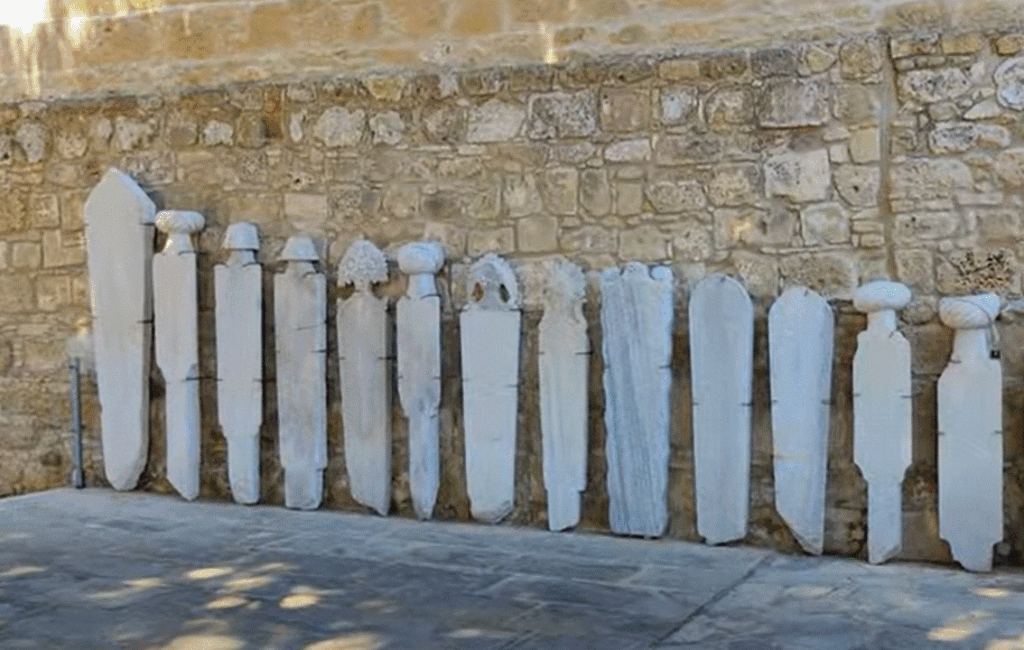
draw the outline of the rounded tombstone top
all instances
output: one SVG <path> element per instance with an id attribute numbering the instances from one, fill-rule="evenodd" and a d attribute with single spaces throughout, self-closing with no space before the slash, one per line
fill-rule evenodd
<path id="1" fill-rule="evenodd" d="M 866 283 L 857 288 L 854 293 L 854 306 L 858 311 L 870 313 L 879 311 L 899 309 L 907 305 L 911 298 L 911 290 L 902 283 L 884 280 L 879 280 Z"/>
<path id="2" fill-rule="evenodd" d="M 259 236 L 257 226 L 254 224 L 246 222 L 237 222 L 229 225 L 226 230 L 224 242 L 224 247 L 230 250 L 238 250 L 259 251 Z"/>
<path id="3" fill-rule="evenodd" d="M 320 260 L 319 256 L 313 241 L 311 237 L 298 235 L 290 237 L 280 255 L 279 259 L 286 261 L 304 261 L 315 262 Z"/>
<path id="4" fill-rule="evenodd" d="M 162 232 L 170 234 L 173 233 L 195 233 L 200 231 L 205 225 L 205 221 L 202 215 L 197 212 L 192 211 L 172 210 L 163 210 L 156 214 L 156 226 Z"/>
<path id="5" fill-rule="evenodd" d="M 358 239 L 349 246 L 338 266 L 338 279 L 339 285 L 354 284 L 359 289 L 364 289 L 373 283 L 387 282 L 388 276 L 388 270 L 387 261 L 383 253 L 372 243 L 365 239 Z"/>
<path id="6" fill-rule="evenodd" d="M 428 273 L 435 274 L 439 271 L 444 262 L 444 249 L 440 243 L 429 241 L 419 241 L 405 244 L 397 251 L 397 261 L 400 269 L 403 273 L 411 275 Z"/>
<path id="7" fill-rule="evenodd" d="M 996 293 L 987 293 L 977 295 L 958 297 L 949 297 L 941 299 L 939 305 L 939 312 L 940 318 L 945 325 L 955 329 L 977 329 L 991 326 L 999 313 L 1000 299 Z"/>

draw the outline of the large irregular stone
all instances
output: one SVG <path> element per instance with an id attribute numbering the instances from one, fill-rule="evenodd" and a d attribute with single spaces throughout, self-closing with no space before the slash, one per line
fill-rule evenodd
<path id="1" fill-rule="evenodd" d="M 756 164 L 750 163 L 721 165 L 715 167 L 712 171 L 712 176 L 708 184 L 708 197 L 711 203 L 717 206 L 732 206 L 757 204 L 761 196 L 761 170 Z"/>
<path id="2" fill-rule="evenodd" d="M 965 93 L 970 88 L 970 83 L 965 73 L 957 68 L 912 70 L 904 73 L 898 79 L 898 88 L 903 96 L 919 103 L 925 104 L 955 99 Z"/>
<path id="3" fill-rule="evenodd" d="M 331 107 L 324 111 L 315 123 L 313 132 L 315 137 L 324 143 L 328 147 L 349 147 L 357 145 L 361 139 L 365 128 L 365 112 L 361 110 L 350 111 L 341 107 Z"/>
<path id="4" fill-rule="evenodd" d="M 932 151 L 937 154 L 960 153 L 982 146 L 993 148 L 1001 148 L 1010 145 L 1010 135 L 1006 128 L 997 125 L 967 122 L 947 122 L 936 124 L 929 136 L 929 144 Z"/>
<path id="5" fill-rule="evenodd" d="M 757 121 L 761 127 L 798 127 L 823 125 L 828 119 L 829 115 L 828 90 L 823 81 L 786 78 L 770 79 L 759 98 L 756 108 Z"/>
<path id="6" fill-rule="evenodd" d="M 509 140 L 515 137 L 519 132 L 525 119 L 525 110 L 520 106 L 495 99 L 491 99 L 483 104 L 470 109 L 468 116 L 468 128 L 466 138 L 468 142 L 477 143 L 499 142 Z"/>
<path id="7" fill-rule="evenodd" d="M 690 212 L 703 208 L 707 202 L 702 186 L 697 181 L 687 180 L 675 182 L 663 180 L 654 182 L 647 186 L 645 191 L 647 197 L 657 212 L 666 213 Z"/>
<path id="8" fill-rule="evenodd" d="M 891 198 L 917 201 L 947 198 L 951 198 L 957 190 L 968 190 L 974 185 L 970 169 L 962 161 L 949 158 L 939 159 L 909 159 L 893 166 L 890 171 L 891 187 Z"/>
<path id="9" fill-rule="evenodd" d="M 1003 61 L 996 69 L 993 76 L 996 86 L 996 98 L 999 104 L 1017 111 L 1024 110 L 1024 57 L 1018 57 Z"/>
<path id="10" fill-rule="evenodd" d="M 660 89 L 661 123 L 668 125 L 680 124 L 689 120 L 696 114 L 699 96 L 698 88 L 691 86 L 676 86 Z"/>
<path id="11" fill-rule="evenodd" d="M 529 99 L 527 133 L 531 139 L 548 139 L 582 137 L 594 134 L 597 129 L 597 96 L 594 91 L 586 90 L 573 93 L 557 92 L 534 95 Z"/>
<path id="12" fill-rule="evenodd" d="M 836 189 L 840 196 L 854 207 L 871 207 L 878 204 L 880 183 L 880 171 L 877 166 L 844 164 L 836 166 L 835 173 L 835 181 Z"/>
<path id="13" fill-rule="evenodd" d="M 1007 184 L 1015 187 L 1024 185 L 1024 148 L 1012 148 L 1001 152 L 996 158 L 994 168 L 997 174 L 1002 181 Z"/>
<path id="14" fill-rule="evenodd" d="M 831 180 L 831 174 L 827 151 L 822 149 L 805 152 L 787 152 L 769 158 L 764 165 L 765 187 L 768 196 L 785 196 L 796 202 L 818 201 L 827 199 Z"/>

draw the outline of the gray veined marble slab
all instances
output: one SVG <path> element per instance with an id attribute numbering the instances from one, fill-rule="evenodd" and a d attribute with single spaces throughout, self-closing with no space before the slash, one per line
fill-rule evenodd
<path id="1" fill-rule="evenodd" d="M 1002 375 L 1000 361 L 991 357 L 989 336 L 1000 306 L 1000 296 L 991 293 L 966 297 L 941 299 L 939 308 L 940 318 L 946 325 L 956 330 L 950 362 L 941 375 L 937 386 L 939 438 L 938 443 L 939 533 L 949 544 L 953 557 L 966 569 L 973 571 L 991 571 L 993 545 L 1003 539 L 1003 501 Z"/>
<path id="2" fill-rule="evenodd" d="M 601 319 L 603 343 L 607 474 L 610 526 L 614 533 L 655 537 L 664 533 L 668 521 L 667 498 L 669 459 L 669 431 L 673 311 L 673 275 L 670 267 L 658 266 L 649 270 L 644 264 L 629 262 L 623 269 L 609 268 L 601 272 Z"/>
<path id="3" fill-rule="evenodd" d="M 512 511 L 514 500 L 515 449 L 518 414 L 518 388 L 521 320 L 518 283 L 514 272 L 507 262 L 490 252 L 472 265 L 467 278 L 467 293 L 471 300 L 460 316 L 467 485 L 472 516 L 479 521 L 497 523 Z"/>
<path id="4" fill-rule="evenodd" d="M 262 269 L 255 256 L 260 247 L 256 225 L 242 222 L 228 225 L 224 246 L 231 251 L 227 262 L 215 266 L 215 284 L 219 422 L 227 442 L 229 481 L 235 502 L 246 504 L 257 503 L 260 497 L 260 429 L 263 419 Z"/>
<path id="5" fill-rule="evenodd" d="M 198 310 L 196 252 L 190 237 L 204 227 L 204 218 L 198 212 L 167 210 L 157 214 L 156 226 L 167 235 L 165 248 L 153 258 L 154 304 L 154 329 L 156 360 L 165 380 L 166 463 L 168 480 L 183 498 L 191 500 L 199 496 L 201 445 L 198 358 Z"/>
<path id="6" fill-rule="evenodd" d="M 909 342 L 896 330 L 896 310 L 905 306 L 911 298 L 910 290 L 903 284 L 878 280 L 859 287 L 854 294 L 854 307 L 868 314 L 868 328 L 859 334 L 853 364 L 854 458 L 868 486 L 868 549 L 870 563 L 880 563 L 898 555 L 902 545 L 902 484 L 905 473 L 911 462 L 912 392 Z"/>
<path id="7" fill-rule="evenodd" d="M 388 278 L 387 261 L 383 253 L 367 240 L 359 239 L 348 248 L 338 267 L 338 285 L 354 284 L 355 292 L 347 299 L 338 301 L 337 318 L 345 455 L 352 494 L 355 500 L 382 515 L 387 515 L 391 498 L 391 436 L 390 333 L 386 300 L 372 294 L 371 284 L 385 282 Z"/>
<path id="8" fill-rule="evenodd" d="M 326 424 L 326 278 L 313 267 L 319 258 L 311 238 L 296 236 L 289 239 L 279 258 L 287 262 L 285 270 L 274 277 L 276 353 L 279 439 L 279 453 L 285 472 L 285 503 L 288 508 L 316 509 L 323 499 L 323 474 L 327 461 Z"/>
<path id="9" fill-rule="evenodd" d="M 833 314 L 827 302 L 819 295 L 804 287 L 791 287 L 786 289 L 770 308 L 768 322 L 772 431 L 773 438 L 776 508 L 804 550 L 813 554 L 821 554 L 823 545 L 826 477 L 834 327 Z"/>
<path id="10" fill-rule="evenodd" d="M 586 484 L 588 437 L 588 375 L 590 352 L 586 321 L 582 311 L 585 298 L 586 280 L 581 268 L 567 261 L 560 260 L 546 265 L 546 281 L 543 294 L 543 314 L 538 331 L 540 407 L 543 454 L 543 473 L 548 505 L 548 525 L 551 530 L 563 530 L 576 526 L 580 518 L 581 496 Z"/>
<path id="11" fill-rule="evenodd" d="M 151 264 L 154 240 L 155 205 L 131 177 L 111 167 L 90 194 L 84 206 L 85 235 L 90 286 L 98 392 L 101 409 L 101 433 L 105 476 L 115 490 L 133 490 L 146 463 L 149 439 L 149 381 L 151 357 L 152 313 Z"/>
<path id="12" fill-rule="evenodd" d="M 722 274 L 713 274 L 701 280 L 693 289 L 689 303 L 689 328 L 693 407 L 694 463 L 698 533 L 711 545 L 742 539 L 747 533 L 751 447 L 754 313 L 752 303 L 745 289 L 737 280 Z"/>
<path id="13" fill-rule="evenodd" d="M 435 277 L 445 260 L 442 246 L 435 242 L 412 242 L 401 247 L 396 255 L 400 270 L 409 276 L 407 293 L 396 304 L 398 392 L 401 406 L 408 421 L 410 490 L 415 512 L 420 519 L 432 517 L 440 481 L 439 438 L 439 409 L 441 397 L 440 304 Z"/>

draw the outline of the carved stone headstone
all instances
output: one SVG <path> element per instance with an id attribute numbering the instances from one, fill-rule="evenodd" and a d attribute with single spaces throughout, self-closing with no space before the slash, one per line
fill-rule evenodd
<path id="1" fill-rule="evenodd" d="M 201 452 L 198 358 L 198 310 L 196 252 L 191 240 L 191 234 L 198 232 L 204 227 L 204 218 L 197 212 L 168 210 L 157 213 L 156 226 L 167 235 L 165 248 L 153 258 L 154 300 L 154 328 L 156 360 L 165 380 L 165 402 L 167 478 L 183 498 L 190 500 L 195 499 L 199 492 Z"/>
<path id="2" fill-rule="evenodd" d="M 694 465 L 696 494 L 697 530 L 710 545 L 742 539 L 747 534 L 751 446 L 753 368 L 753 305 L 745 289 L 737 280 L 721 274 L 713 274 L 700 281 L 694 288 L 689 301 L 689 329 L 692 385 Z"/>
<path id="3" fill-rule="evenodd" d="M 605 269 L 601 275 L 601 317 L 603 341 L 607 475 L 610 527 L 614 533 L 655 537 L 664 533 L 668 521 L 667 498 L 669 459 L 669 429 L 673 311 L 673 275 L 670 267 L 658 266 L 650 270 L 643 264 L 630 262 L 621 270 L 614 268 Z"/>
<path id="4" fill-rule="evenodd" d="M 910 290 L 903 284 L 878 280 L 859 287 L 854 294 L 854 307 L 868 314 L 868 328 L 858 335 L 858 343 L 853 362 L 854 457 L 868 486 L 868 549 L 870 563 L 881 563 L 897 555 L 902 547 L 902 481 L 911 461 L 912 394 L 911 385 L 910 347 L 907 341 L 896 329 L 896 310 L 905 306 L 911 298 Z"/>
<path id="5" fill-rule="evenodd" d="M 472 265 L 467 278 L 467 290 L 470 300 L 460 317 L 467 485 L 472 516 L 478 520 L 491 523 L 498 522 L 512 511 L 514 500 L 515 449 L 518 414 L 518 393 L 520 334 L 519 290 L 515 274 L 509 263 L 490 252 Z"/>
<path id="6" fill-rule="evenodd" d="M 823 549 L 825 497 L 830 406 L 834 321 L 830 306 L 821 296 L 804 287 L 791 287 L 786 289 L 770 308 L 768 321 L 772 431 L 773 439 L 776 508 L 804 550 L 819 555 Z"/>
<path id="7" fill-rule="evenodd" d="M 1000 306 L 999 296 L 991 293 L 966 297 L 941 299 L 938 313 L 944 324 L 956 330 L 950 362 L 941 375 L 937 387 L 939 436 L 938 441 L 939 528 L 941 537 L 949 543 L 953 558 L 970 571 L 991 571 L 993 546 L 1003 538 L 1003 448 L 1002 421 L 1002 377 L 1000 360 L 991 358 L 989 336 Z"/>
<path id="8" fill-rule="evenodd" d="M 581 495 L 586 485 L 588 438 L 588 375 L 590 351 L 586 322 L 582 310 L 585 297 L 586 281 L 581 269 L 572 263 L 562 260 L 548 265 L 543 297 L 544 312 L 539 326 L 539 372 L 540 406 L 543 458 L 543 473 L 548 505 L 548 525 L 551 530 L 563 530 L 575 526 L 580 520 Z"/>
<path id="9" fill-rule="evenodd" d="M 276 274 L 274 286 L 279 443 L 281 463 L 285 471 L 285 503 L 288 508 L 316 509 L 323 499 L 323 473 L 327 463 L 326 424 L 326 279 L 313 265 L 319 258 L 311 238 L 295 236 L 289 239 L 280 257 L 287 265 L 282 273 Z"/>
<path id="10" fill-rule="evenodd" d="M 441 396 L 440 303 L 435 277 L 445 259 L 442 245 L 434 242 L 412 242 L 401 247 L 396 255 L 400 270 L 409 275 L 407 292 L 396 305 L 398 391 L 401 405 L 408 422 L 410 491 L 415 512 L 420 519 L 429 519 L 433 513 L 440 481 L 439 440 L 439 408 Z"/>
<path id="11" fill-rule="evenodd" d="M 339 300 L 337 310 L 337 325 L 346 465 L 353 499 L 383 515 L 387 515 L 391 498 L 391 435 L 390 334 L 387 312 L 387 301 L 374 295 L 370 284 L 384 282 L 388 279 L 387 261 L 382 252 L 368 241 L 361 239 L 353 243 L 347 250 L 338 267 L 338 286 L 354 284 L 355 292 L 347 300 Z"/>
<path id="12" fill-rule="evenodd" d="M 234 223 L 227 228 L 224 245 L 231 252 L 227 261 L 215 267 L 215 283 L 219 421 L 228 446 L 228 471 L 232 495 L 237 503 L 255 504 L 260 499 L 260 430 L 263 420 L 262 270 L 254 255 L 259 249 L 258 232 L 255 225 L 248 223 Z"/>
<path id="13" fill-rule="evenodd" d="M 100 420 L 105 476 L 115 490 L 129 490 L 135 487 L 146 462 L 149 440 L 149 390 L 152 325 L 152 260 L 154 237 L 155 205 L 136 183 L 121 171 L 111 168 L 90 194 L 84 206 L 85 236 L 88 261 L 98 391 L 101 408 Z"/>

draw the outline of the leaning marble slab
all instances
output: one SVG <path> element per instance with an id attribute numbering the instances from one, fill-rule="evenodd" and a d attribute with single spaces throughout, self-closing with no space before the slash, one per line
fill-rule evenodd
<path id="1" fill-rule="evenodd" d="M 905 306 L 911 298 L 910 290 L 903 284 L 877 280 L 859 287 L 854 294 L 854 307 L 868 314 L 868 328 L 859 334 L 853 364 L 854 458 L 868 486 L 868 554 L 870 563 L 881 563 L 896 556 L 902 548 L 902 481 L 911 462 L 912 392 L 909 342 L 896 330 L 896 310 Z"/>
<path id="2" fill-rule="evenodd" d="M 326 425 L 326 279 L 313 265 L 320 259 L 311 238 L 296 236 L 288 240 L 280 258 L 288 263 L 283 271 L 274 278 L 279 444 L 281 463 L 285 471 L 285 503 L 288 508 L 315 509 L 321 504 L 323 493 L 323 472 L 327 463 Z"/>
<path id="3" fill-rule="evenodd" d="M 804 287 L 791 287 L 786 289 L 770 308 L 768 321 L 772 432 L 773 436 L 776 508 L 804 550 L 819 555 L 823 549 L 825 498 L 834 330 L 833 314 L 827 302 L 819 295 Z"/>
<path id="4" fill-rule="evenodd" d="M 351 491 L 355 500 L 382 515 L 387 515 L 391 498 L 391 460 L 392 450 L 391 431 L 390 338 L 387 301 L 374 295 L 371 289 L 371 284 L 385 282 L 388 278 L 387 260 L 381 251 L 369 241 L 360 238 L 348 248 L 338 267 L 338 286 L 354 285 L 355 291 L 347 300 L 338 300 L 337 323 L 345 456 Z"/>
<path id="5" fill-rule="evenodd" d="M 551 530 L 563 530 L 576 526 L 580 520 L 581 495 L 586 485 L 588 438 L 588 375 L 590 351 L 586 322 L 582 310 L 585 297 L 586 281 L 581 268 L 567 261 L 560 260 L 546 265 L 546 279 L 543 295 L 543 314 L 538 331 L 540 408 L 543 457 L 543 473 L 548 505 L 548 525 Z"/>
<path id="6" fill-rule="evenodd" d="M 167 478 L 183 498 L 193 500 L 199 495 L 201 443 L 198 356 L 198 307 L 196 253 L 190 237 L 204 227 L 204 218 L 198 212 L 169 210 L 157 213 L 156 226 L 167 235 L 165 248 L 153 258 L 154 304 L 154 331 L 156 360 L 165 380 L 165 417 Z"/>
<path id="7" fill-rule="evenodd" d="M 939 438 L 938 443 L 939 533 L 949 544 L 953 557 L 966 569 L 973 571 L 991 571 L 993 545 L 1003 539 L 1003 446 L 1002 423 L 1002 375 L 1000 361 L 991 357 L 989 336 L 1000 307 L 1000 298 L 996 293 L 941 299 L 938 313 L 944 324 L 956 330 L 950 362 L 941 375 L 937 386 Z"/>
<path id="8" fill-rule="evenodd" d="M 607 474 L 610 526 L 614 533 L 653 537 L 663 535 L 668 521 L 667 498 L 669 459 L 669 430 L 673 312 L 673 274 L 669 267 L 659 266 L 649 270 L 644 264 L 629 262 L 623 269 L 609 268 L 601 273 L 601 319 L 603 343 Z"/>
<path id="9" fill-rule="evenodd" d="M 149 442 L 149 394 L 152 324 L 152 297 L 151 268 L 154 240 L 155 205 L 131 177 L 111 167 L 90 194 L 84 206 L 85 233 L 92 314 L 104 468 L 107 480 L 115 490 L 129 490 L 135 487 L 146 462 Z"/>
<path id="10" fill-rule="evenodd" d="M 439 409 L 441 396 L 440 303 L 435 277 L 445 260 L 442 246 L 435 242 L 414 242 L 402 246 L 396 255 L 400 270 L 409 276 L 407 292 L 396 305 L 398 391 L 401 406 L 408 421 L 410 491 L 415 512 L 420 519 L 428 519 L 432 516 L 440 483 L 439 434 Z"/>
<path id="11" fill-rule="evenodd" d="M 518 414 L 518 393 L 520 338 L 519 290 L 515 274 L 508 262 L 490 252 L 471 266 L 467 278 L 467 291 L 470 301 L 460 316 L 467 485 L 471 512 L 475 519 L 490 523 L 498 522 L 512 511 L 514 500 L 515 451 Z"/>
<path id="12" fill-rule="evenodd" d="M 694 288 L 689 301 L 689 325 L 693 410 L 694 463 L 698 533 L 711 545 L 742 539 L 747 533 L 751 444 L 753 369 L 753 305 L 745 289 L 737 280 L 721 274 L 712 274 L 700 281 Z"/>
<path id="13" fill-rule="evenodd" d="M 215 283 L 219 421 L 227 442 L 229 480 L 233 497 L 237 503 L 255 504 L 260 498 L 260 429 L 263 421 L 262 270 L 255 256 L 259 248 L 258 230 L 254 224 L 242 222 L 228 225 L 224 245 L 231 252 L 227 261 L 215 267 Z"/>

